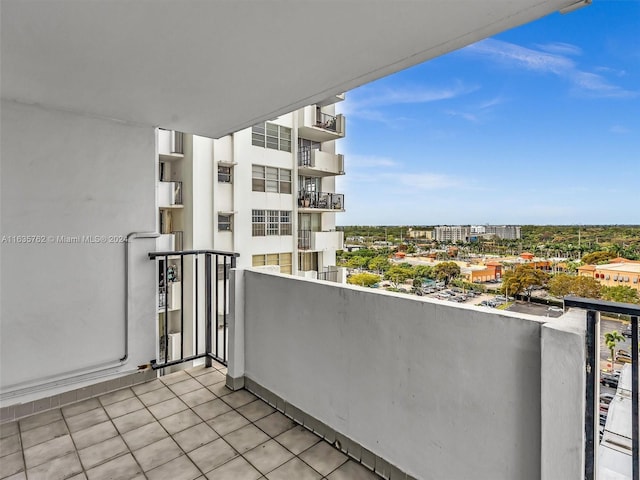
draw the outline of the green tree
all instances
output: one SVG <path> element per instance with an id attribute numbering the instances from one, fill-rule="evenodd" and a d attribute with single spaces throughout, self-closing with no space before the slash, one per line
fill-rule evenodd
<path id="1" fill-rule="evenodd" d="M 394 288 L 398 288 L 398 285 L 405 282 L 407 279 L 412 278 L 414 273 L 412 267 L 407 264 L 395 264 L 390 267 L 385 273 L 384 278 L 389 281 L 393 284 Z"/>
<path id="2" fill-rule="evenodd" d="M 598 281 L 591 277 L 581 276 L 573 276 L 565 274 L 557 274 L 548 281 L 548 290 L 551 295 L 558 297 L 563 297 L 567 295 L 574 295 L 587 298 L 600 298 L 601 286 Z"/>
<path id="3" fill-rule="evenodd" d="M 610 286 L 612 287 L 603 286 L 601 295 L 604 300 L 626 303 L 636 304 L 640 303 L 640 299 L 638 293 L 638 291 L 628 286 L 619 285 L 617 286 Z"/>
<path id="4" fill-rule="evenodd" d="M 433 267 L 428 265 L 416 265 L 413 267 L 414 271 L 414 276 L 422 280 L 428 278 L 430 279 L 435 278 Z"/>
<path id="5" fill-rule="evenodd" d="M 384 256 L 376 256 L 370 260 L 368 265 L 369 269 L 380 273 L 384 272 L 389 269 L 390 265 L 388 258 Z"/>
<path id="6" fill-rule="evenodd" d="M 605 342 L 611 353 L 611 371 L 613 372 L 614 368 L 615 352 L 615 348 L 619 342 L 624 342 L 624 337 L 620 333 L 616 331 L 606 332 L 604 335 Z"/>
<path id="7" fill-rule="evenodd" d="M 364 256 L 353 256 L 346 262 L 346 266 L 349 268 L 356 269 L 360 269 L 366 268 L 369 262 L 368 258 Z"/>
<path id="8" fill-rule="evenodd" d="M 614 253 L 610 251 L 597 251 L 584 255 L 581 260 L 583 264 L 592 265 L 609 262 L 608 261 L 615 257 Z"/>
<path id="9" fill-rule="evenodd" d="M 433 273 L 436 279 L 445 282 L 445 284 L 448 284 L 450 280 L 460 275 L 460 267 L 454 262 L 441 262 L 436 265 L 433 269 Z"/>
<path id="10" fill-rule="evenodd" d="M 534 287 L 541 287 L 545 286 L 549 279 L 549 275 L 544 271 L 535 269 L 528 264 L 519 265 L 513 270 L 507 271 L 503 276 L 503 283 L 501 288 L 501 292 L 507 295 L 517 295 L 522 293 L 526 294 L 529 301 Z"/>
<path id="11" fill-rule="evenodd" d="M 365 286 L 366 287 L 370 287 L 374 285 L 379 282 L 380 278 L 378 275 L 366 272 L 354 274 L 347 279 L 347 283 L 355 285 Z"/>

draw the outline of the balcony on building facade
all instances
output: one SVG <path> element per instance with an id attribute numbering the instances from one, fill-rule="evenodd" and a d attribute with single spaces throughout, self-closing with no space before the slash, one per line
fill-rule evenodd
<path id="1" fill-rule="evenodd" d="M 182 181 L 160 181 L 158 184 L 158 206 L 161 208 L 168 208 L 175 207 L 179 208 L 183 206 L 182 185 Z"/>
<path id="2" fill-rule="evenodd" d="M 298 197 L 298 203 L 299 211 L 303 212 L 308 211 L 316 211 L 320 210 L 331 211 L 344 211 L 344 194 L 321 192 L 299 192 Z"/>
<path id="3" fill-rule="evenodd" d="M 343 245 L 343 238 L 344 233 L 340 231 L 322 231 L 300 230 L 298 232 L 298 247 L 300 250 L 323 251 L 333 249 L 341 249 Z"/>
<path id="4" fill-rule="evenodd" d="M 161 161 L 170 161 L 184 158 L 183 133 L 181 132 L 171 130 L 158 129 L 158 153 Z"/>
<path id="5" fill-rule="evenodd" d="M 345 136 L 345 120 L 344 116 L 340 114 L 336 115 L 325 113 L 316 105 L 310 105 L 299 111 L 299 119 L 298 133 L 300 137 L 319 142 L 337 140 Z"/>
<path id="6" fill-rule="evenodd" d="M 325 152 L 305 146 L 298 149 L 298 173 L 303 176 L 316 177 L 335 176 L 344 174 L 344 154 L 333 154 Z"/>

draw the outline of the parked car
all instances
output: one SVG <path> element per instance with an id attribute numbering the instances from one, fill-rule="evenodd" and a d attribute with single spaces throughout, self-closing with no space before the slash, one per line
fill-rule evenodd
<path id="1" fill-rule="evenodd" d="M 604 426 L 606 423 L 607 414 L 601 412 L 599 416 L 599 424 L 602 426 Z"/>
<path id="2" fill-rule="evenodd" d="M 562 308 L 555 306 L 550 306 L 552 307 L 548 307 L 548 311 L 559 312 L 563 312 L 564 310 Z"/>
<path id="3" fill-rule="evenodd" d="M 615 396 L 613 394 L 607 393 L 603 393 L 601 394 L 600 395 L 600 404 L 602 405 L 604 404 L 609 405 Z"/>
<path id="4" fill-rule="evenodd" d="M 631 330 L 631 326 L 629 323 L 622 331 L 622 335 L 626 337 L 631 338 L 632 335 Z"/>
<path id="5" fill-rule="evenodd" d="M 619 374 L 614 372 L 615 373 L 607 372 L 602 372 L 600 378 L 600 383 L 602 384 L 613 388 L 617 388 L 619 380 Z"/>
<path id="6" fill-rule="evenodd" d="M 620 363 L 632 363 L 632 359 L 630 356 L 618 354 L 615 358 L 615 362 Z"/>

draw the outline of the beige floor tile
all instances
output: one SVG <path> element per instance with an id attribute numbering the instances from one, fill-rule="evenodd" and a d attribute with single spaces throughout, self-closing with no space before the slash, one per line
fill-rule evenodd
<path id="1" fill-rule="evenodd" d="M 22 419 L 19 422 L 20 426 L 20 430 L 23 432 L 33 428 L 36 428 L 56 421 L 62 419 L 62 414 L 60 409 L 54 409 L 56 410 L 51 410 Z"/>
<path id="2" fill-rule="evenodd" d="M 160 380 L 166 385 L 171 385 L 178 382 L 183 381 L 192 377 L 184 371 L 180 371 L 171 374 L 160 377 Z"/>
<path id="3" fill-rule="evenodd" d="M 200 366 L 193 367 L 185 370 L 187 373 L 193 377 L 197 377 L 205 374 L 210 372 L 215 369 L 211 367 L 207 367 L 204 365 L 198 365 Z"/>
<path id="4" fill-rule="evenodd" d="M 68 477 L 82 472 L 82 468 L 75 451 L 63 456 L 55 458 L 48 462 L 27 470 L 27 475 L 30 480 L 62 480 Z"/>
<path id="5" fill-rule="evenodd" d="M 126 388 L 120 390 L 114 391 L 99 397 L 99 399 L 103 406 L 109 405 L 113 403 L 119 402 L 129 398 L 133 398 L 134 394 L 131 388 Z"/>
<path id="6" fill-rule="evenodd" d="M 294 455 L 274 440 L 270 440 L 245 453 L 243 456 L 255 467 L 264 474 L 267 474 L 292 458 Z"/>
<path id="7" fill-rule="evenodd" d="M 186 378 L 188 379 L 169 385 L 169 387 L 174 394 L 178 395 L 182 395 L 189 392 L 202 388 L 202 385 L 196 380 L 190 377 Z"/>
<path id="8" fill-rule="evenodd" d="M 184 454 L 172 438 L 165 438 L 133 452 L 134 456 L 142 468 L 144 472 L 151 470 L 167 462 Z"/>
<path id="9" fill-rule="evenodd" d="M 78 415 L 67 418 L 66 422 L 70 432 L 74 433 L 79 431 L 109 420 L 109 418 L 103 408 L 96 408 L 98 409 L 91 410 Z"/>
<path id="10" fill-rule="evenodd" d="M 190 410 L 184 410 L 168 417 L 166 417 L 160 420 L 161 425 L 166 429 L 168 433 L 172 435 L 193 426 L 203 422 L 201 418 Z"/>
<path id="11" fill-rule="evenodd" d="M 223 401 L 232 407 L 236 409 L 253 401 L 257 398 L 256 396 L 246 390 L 239 390 L 223 397 Z"/>
<path id="12" fill-rule="evenodd" d="M 167 386 L 162 386 L 162 387 L 143 394 L 139 395 L 139 399 L 147 406 L 155 405 L 155 404 L 177 397 Z"/>
<path id="13" fill-rule="evenodd" d="M 207 473 L 207 478 L 210 480 L 256 480 L 262 477 L 262 474 L 242 457 L 237 457 Z"/>
<path id="14" fill-rule="evenodd" d="M 293 421 L 281 413 L 279 412 L 275 412 L 255 422 L 256 427 L 257 426 L 271 437 L 275 437 L 297 425 Z"/>
<path id="15" fill-rule="evenodd" d="M 210 426 L 205 423 L 201 423 L 199 424 L 173 435 L 174 439 L 185 452 L 189 452 L 220 437 Z"/>
<path id="16" fill-rule="evenodd" d="M 123 454 L 129 452 L 127 447 L 121 437 L 117 436 L 80 450 L 78 452 L 81 462 L 85 469 L 89 469 Z"/>
<path id="17" fill-rule="evenodd" d="M 64 420 L 56 420 L 58 421 L 22 432 L 22 444 L 25 449 L 46 441 L 65 435 L 69 434 L 68 428 Z"/>
<path id="18" fill-rule="evenodd" d="M 104 408 L 107 413 L 111 418 L 115 418 L 120 417 L 124 415 L 144 408 L 143 404 L 137 397 L 134 397 L 110 404 L 104 407 Z"/>
<path id="19" fill-rule="evenodd" d="M 0 439 L 0 457 L 1 457 L 21 451 L 21 440 L 20 436 L 17 432 L 16 434 Z M 50 437 L 46 439 L 50 439 L 55 437 Z"/>
<path id="20" fill-rule="evenodd" d="M 97 398 L 92 398 L 87 400 L 72 404 L 66 406 L 61 409 L 64 416 L 69 417 L 81 414 L 94 409 L 101 407 L 101 405 Z"/>
<path id="21" fill-rule="evenodd" d="M 102 464 L 92 469 L 87 471 L 87 476 L 89 480 L 130 480 L 136 478 L 144 478 L 140 467 L 131 454 L 126 454 L 110 461 Z"/>
<path id="22" fill-rule="evenodd" d="M 75 448 L 69 434 L 64 436 L 58 437 L 24 450 L 24 454 L 27 470 L 50 461 L 55 458 L 64 456 L 70 453 L 75 452 Z"/>
<path id="23" fill-rule="evenodd" d="M 0 424 L 0 439 L 16 434 L 20 433 L 18 426 L 18 422 L 12 422 L 8 423 Z"/>
<path id="24" fill-rule="evenodd" d="M 201 476 L 201 472 L 187 456 L 180 456 L 146 473 L 148 480 L 192 480 Z"/>
<path id="25" fill-rule="evenodd" d="M 347 461 L 347 457 L 332 446 L 325 442 L 320 442 L 299 455 L 302 460 L 324 476 L 325 476 Z"/>
<path id="26" fill-rule="evenodd" d="M 179 412 L 188 408 L 179 398 L 174 398 L 169 400 L 168 400 L 149 407 L 149 411 L 158 419 L 161 419 Z"/>
<path id="27" fill-rule="evenodd" d="M 378 480 L 381 478 L 373 472 L 361 465 L 351 460 L 349 460 L 330 474 L 327 478 L 330 480 Z"/>
<path id="28" fill-rule="evenodd" d="M 137 450 L 167 437 L 168 437 L 168 433 L 164 429 L 158 422 L 153 422 L 128 432 L 122 435 L 123 438 L 131 450 Z"/>
<path id="29" fill-rule="evenodd" d="M 298 458 L 295 457 L 266 475 L 269 480 L 288 480 L 292 479 L 301 480 L 317 480 L 321 478 L 321 475 Z"/>
<path id="30" fill-rule="evenodd" d="M 238 455 L 236 451 L 227 443 L 222 439 L 218 439 L 192 451 L 188 455 L 191 459 L 202 471 L 206 473 L 212 470 L 218 466 L 230 460 Z"/>
<path id="31" fill-rule="evenodd" d="M 207 387 L 225 382 L 227 376 L 217 371 L 214 370 L 206 374 L 197 377 L 197 381 L 201 384 Z"/>
<path id="32" fill-rule="evenodd" d="M 26 474 L 24 471 L 15 474 L 8 477 L 4 477 L 3 480 L 27 480 Z"/>
<path id="33" fill-rule="evenodd" d="M 207 422 L 221 437 L 250 423 L 246 418 L 234 411 L 230 411 L 222 415 L 220 415 Z"/>
<path id="34" fill-rule="evenodd" d="M 206 421 L 228 412 L 232 410 L 232 408 L 221 400 L 222 399 L 215 399 L 200 405 L 193 407 L 193 411 L 201 418 Z"/>
<path id="35" fill-rule="evenodd" d="M 159 388 L 164 387 L 164 383 L 163 383 L 158 379 L 156 379 L 151 381 L 136 385 L 131 387 L 134 393 L 139 396 Z"/>
<path id="36" fill-rule="evenodd" d="M 254 422 L 262 418 L 275 412 L 275 409 L 262 400 L 258 399 L 249 403 L 238 408 L 237 411 L 247 418 L 250 421 Z"/>
<path id="37" fill-rule="evenodd" d="M 83 449 L 95 444 L 100 443 L 110 438 L 112 438 L 118 435 L 118 433 L 111 421 L 106 421 L 83 430 L 71 434 L 73 440 L 77 449 Z"/>
<path id="38" fill-rule="evenodd" d="M 4 478 L 8 476 L 13 475 L 17 473 L 25 470 L 25 468 L 22 451 L 3 456 L 0 461 L 0 478 Z"/>
<path id="39" fill-rule="evenodd" d="M 207 388 L 214 394 L 218 397 L 221 398 L 234 392 L 225 385 L 224 381 L 216 384 L 208 386 Z"/>
<path id="40" fill-rule="evenodd" d="M 181 400 L 186 403 L 189 407 L 193 407 L 207 402 L 213 400 L 217 398 L 212 392 L 207 389 L 203 387 L 194 391 L 185 394 L 180 396 Z"/>
<path id="41" fill-rule="evenodd" d="M 275 439 L 293 453 L 297 455 L 301 453 L 317 443 L 322 439 L 302 426 L 298 425 L 293 428 L 283 433 L 275 438 Z"/>
<path id="42" fill-rule="evenodd" d="M 231 446 L 241 454 L 269 440 L 271 438 L 255 426 L 250 424 L 228 434 L 224 438 Z"/>
<path id="43" fill-rule="evenodd" d="M 113 423 L 121 434 L 123 434 L 147 424 L 157 421 L 156 420 L 147 409 L 141 409 L 136 411 L 135 411 L 117 418 L 113 419 Z"/>

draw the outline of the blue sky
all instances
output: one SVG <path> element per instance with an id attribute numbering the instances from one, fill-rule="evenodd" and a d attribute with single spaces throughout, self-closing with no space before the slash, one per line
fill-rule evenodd
<path id="1" fill-rule="evenodd" d="M 640 4 L 640 0 L 594 0 L 592 5 L 562 16 L 557 13 L 353 90 L 337 108 L 347 116 L 347 138 L 338 142 L 337 150 L 345 155 L 346 175 L 337 179 L 336 191 L 345 193 L 346 213 L 337 215 L 338 225 L 529 224 L 640 224 Z"/>

